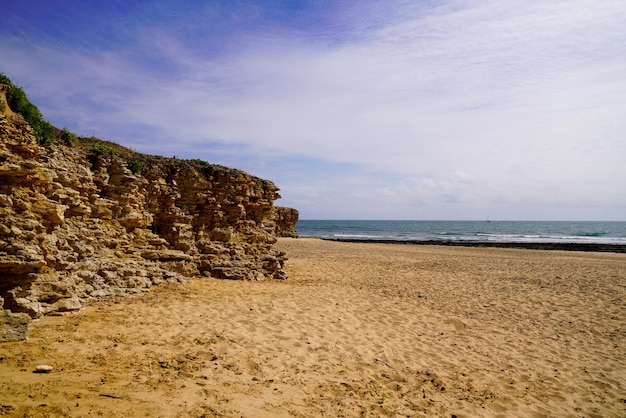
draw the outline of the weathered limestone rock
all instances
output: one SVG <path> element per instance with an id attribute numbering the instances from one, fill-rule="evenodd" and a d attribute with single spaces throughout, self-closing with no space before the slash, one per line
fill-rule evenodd
<path id="1" fill-rule="evenodd" d="M 276 235 L 280 237 L 290 237 L 297 238 L 296 225 L 299 218 L 299 214 L 298 210 L 292 208 L 284 207 L 275 207 L 275 215 L 276 231 Z"/>
<path id="2" fill-rule="evenodd" d="M 22 313 L 13 313 L 9 310 L 3 309 L 3 299 L 0 297 L 0 343 L 3 342 L 20 341 L 27 338 L 31 320 L 29 315 Z"/>
<path id="3" fill-rule="evenodd" d="M 0 115 L 0 295 L 4 307 L 0 313 L 0 338 L 24 338 L 28 329 L 26 318 L 35 318 L 49 313 L 79 310 L 89 298 L 142 292 L 161 282 L 188 281 L 193 275 L 240 280 L 284 279 L 285 254 L 273 248 L 277 235 L 294 236 L 297 211 L 285 208 L 275 209 L 273 202 L 280 197 L 274 184 L 239 171 L 202 162 L 145 156 L 108 142 L 84 138 L 75 147 L 58 143 L 44 147 L 38 146 L 30 128 L 23 118 L 6 108 Z M 4 87 L 0 84 L 0 99 L 6 104 Z"/>

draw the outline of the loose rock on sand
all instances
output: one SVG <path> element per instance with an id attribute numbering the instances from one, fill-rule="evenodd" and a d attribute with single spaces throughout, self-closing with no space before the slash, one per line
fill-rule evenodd
<path id="1" fill-rule="evenodd" d="M 36 365 L 34 372 L 37 373 L 50 373 L 53 369 L 53 367 L 48 365 L 38 365 L 37 367 Z"/>

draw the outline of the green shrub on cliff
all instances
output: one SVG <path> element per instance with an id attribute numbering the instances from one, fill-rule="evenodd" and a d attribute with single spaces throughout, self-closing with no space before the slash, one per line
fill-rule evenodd
<path id="1" fill-rule="evenodd" d="M 60 137 L 63 142 L 67 145 L 74 146 L 78 144 L 78 138 L 75 134 L 64 127 L 60 132 Z"/>
<path id="2" fill-rule="evenodd" d="M 192 162 L 199 165 L 204 166 L 210 165 L 209 164 L 208 162 L 201 159 L 197 159 L 197 158 L 195 159 L 191 159 Z"/>
<path id="3" fill-rule="evenodd" d="M 7 101 L 10 107 L 13 112 L 21 114 L 33 129 L 38 144 L 43 145 L 53 143 L 55 139 L 55 127 L 47 121 L 43 119 L 43 116 L 37 107 L 29 101 L 27 95 L 21 87 L 14 85 L 8 77 L 4 73 L 0 73 L 0 83 L 8 85 L 9 89 L 7 93 Z"/>
<path id="4" fill-rule="evenodd" d="M 146 166 L 146 163 L 150 164 L 150 160 L 158 159 L 160 157 L 152 156 L 147 156 L 120 145 L 93 137 L 89 138 L 82 138 L 84 147 L 86 145 L 93 155 L 102 154 L 119 157 L 124 160 L 125 160 L 127 168 L 134 174 L 141 174 Z"/>
<path id="5" fill-rule="evenodd" d="M 89 148 L 94 151 L 119 156 L 123 156 L 122 152 L 117 148 L 110 146 L 98 141 L 100 141 L 97 137 L 92 137 L 88 139 L 91 141 L 97 141 L 89 143 Z"/>
<path id="6" fill-rule="evenodd" d="M 3 73 L 0 73 L 0 82 L 1 84 L 5 84 L 11 86 L 12 84 L 11 80 Z"/>
<path id="7" fill-rule="evenodd" d="M 139 160 L 134 159 L 130 159 L 132 160 L 127 161 L 127 166 L 131 171 L 132 173 L 136 174 L 140 174 L 144 167 L 144 162 Z"/>

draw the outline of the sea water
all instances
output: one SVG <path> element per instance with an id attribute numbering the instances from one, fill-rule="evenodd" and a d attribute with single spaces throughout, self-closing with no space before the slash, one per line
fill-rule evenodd
<path id="1" fill-rule="evenodd" d="M 569 243 L 592 244 L 626 244 L 626 222 L 582 222 L 560 221 L 415 221 L 322 220 L 299 220 L 296 226 L 299 237 L 313 237 L 333 239 L 352 240 L 432 241 L 468 241 L 514 243 Z"/>

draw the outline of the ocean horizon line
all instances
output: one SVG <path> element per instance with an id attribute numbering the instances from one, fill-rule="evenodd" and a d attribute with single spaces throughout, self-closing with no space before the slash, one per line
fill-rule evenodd
<path id="1" fill-rule="evenodd" d="M 578 220 L 576 219 L 572 220 L 562 219 L 558 220 L 542 219 L 500 219 L 496 218 L 494 219 L 490 218 L 476 219 L 384 219 L 350 218 L 302 218 L 298 221 L 354 221 L 377 222 L 566 222 L 570 223 L 572 222 L 583 223 L 587 222 L 592 223 L 596 222 L 621 223 L 626 223 L 626 220 Z"/>
<path id="2" fill-rule="evenodd" d="M 529 246 L 548 245 L 577 246 L 581 247 L 602 245 L 608 248 L 615 247 L 621 250 L 626 249 L 626 222 L 622 221 L 506 221 L 494 220 L 462 221 L 458 220 L 444 221 L 357 220 L 299 220 L 296 226 L 297 236 L 343 241 L 425 243 L 449 243 L 453 245 L 512 245 Z"/>

